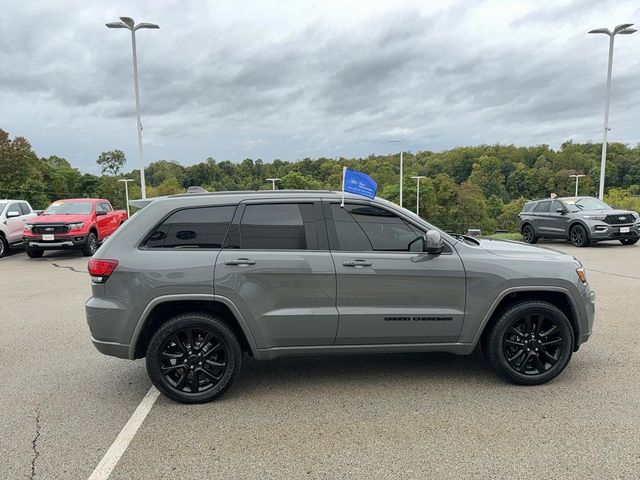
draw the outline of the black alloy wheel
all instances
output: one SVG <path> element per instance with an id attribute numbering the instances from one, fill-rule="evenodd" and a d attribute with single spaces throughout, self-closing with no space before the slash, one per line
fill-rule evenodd
<path id="1" fill-rule="evenodd" d="M 567 365 L 572 355 L 574 342 L 574 334 L 570 322 L 561 310 L 549 303 L 536 301 L 527 301 L 516 305 L 508 310 L 499 318 L 490 334 L 487 344 L 489 361 L 495 369 L 509 380 L 517 384 L 532 385 L 545 383 L 559 374 Z"/>
<path id="2" fill-rule="evenodd" d="M 534 244 L 538 241 L 538 237 L 536 237 L 533 227 L 531 225 L 527 224 L 528 225 L 525 225 L 522 231 L 522 235 L 525 242 L 532 244 Z"/>
<path id="3" fill-rule="evenodd" d="M 85 244 L 82 249 L 83 256 L 92 256 L 96 252 L 98 248 L 98 244 L 96 236 L 92 231 L 88 235 L 87 240 Z"/>
<path id="4" fill-rule="evenodd" d="M 221 395 L 231 384 L 238 372 L 241 360 L 241 348 L 233 333 L 226 324 L 219 319 L 204 313 L 193 313 L 179 316 L 163 325 L 152 338 L 147 353 L 147 369 L 152 382 L 163 394 L 177 401 L 185 403 L 201 403 L 209 401 Z"/>
<path id="5" fill-rule="evenodd" d="M 573 244 L 578 247 L 586 247 L 590 245 L 590 241 L 586 230 L 583 226 L 578 224 L 572 227 L 570 233 L 570 238 Z"/>

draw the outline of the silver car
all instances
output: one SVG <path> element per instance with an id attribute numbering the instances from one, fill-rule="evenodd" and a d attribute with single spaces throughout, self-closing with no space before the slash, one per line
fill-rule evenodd
<path id="1" fill-rule="evenodd" d="M 382 199 L 368 200 L 347 193 L 343 206 L 340 193 L 326 191 L 264 191 L 174 195 L 151 202 L 110 237 L 89 262 L 93 291 L 85 306 L 93 344 L 104 354 L 131 359 L 146 357 L 148 373 L 155 386 L 168 397 L 184 403 L 207 402 L 223 394 L 238 374 L 244 353 L 263 360 L 289 355 L 402 352 L 448 352 L 467 356 L 480 344 L 490 364 L 506 379 L 525 386 L 545 383 L 558 375 L 592 332 L 595 298 L 580 262 L 572 256 L 522 244 L 448 235 L 408 211 Z"/>
<path id="2" fill-rule="evenodd" d="M 536 243 L 540 238 L 568 239 L 575 245 L 579 247 L 586 247 L 595 242 L 607 240 L 618 240 L 624 245 L 634 245 L 640 238 L 640 216 L 637 212 L 614 209 L 605 203 L 593 197 L 566 197 L 564 198 L 546 199 L 528 202 L 524 206 L 519 215 L 519 229 L 525 241 L 532 244 Z"/>

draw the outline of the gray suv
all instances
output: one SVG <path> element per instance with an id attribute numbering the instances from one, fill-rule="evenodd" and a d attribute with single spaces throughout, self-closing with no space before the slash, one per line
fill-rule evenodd
<path id="1" fill-rule="evenodd" d="M 519 220 L 519 229 L 525 241 L 532 244 L 536 243 L 540 238 L 568 239 L 578 247 L 586 247 L 598 241 L 611 240 L 618 240 L 624 245 L 634 245 L 640 238 L 640 215 L 636 212 L 614 209 L 605 203 L 593 197 L 568 197 L 564 198 L 546 199 L 527 202 L 518 216 Z"/>
<path id="2" fill-rule="evenodd" d="M 592 331 L 595 298 L 580 262 L 571 256 L 514 242 L 483 240 L 446 234 L 405 209 L 381 199 L 371 201 L 348 194 L 342 207 L 340 193 L 325 191 L 270 191 L 266 192 L 230 192 L 176 195 L 153 201 L 137 213 L 108 239 L 89 262 L 93 291 L 85 306 L 93 344 L 104 354 L 131 359 L 144 357 L 152 383 L 166 396 L 184 403 L 206 402 L 222 395 L 238 374 L 244 352 L 260 360 L 289 355 L 407 352 L 448 352 L 467 356 L 479 345 L 496 371 L 514 383 L 529 385 L 544 383 L 557 376 Z"/>

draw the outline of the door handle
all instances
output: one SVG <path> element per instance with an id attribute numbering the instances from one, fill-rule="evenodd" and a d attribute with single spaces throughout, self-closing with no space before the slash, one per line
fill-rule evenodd
<path id="1" fill-rule="evenodd" d="M 343 266 L 353 267 L 360 268 L 367 266 L 371 266 L 372 262 L 366 260 L 358 259 L 356 260 L 343 261 Z"/>
<path id="2" fill-rule="evenodd" d="M 247 266 L 256 264 L 255 260 L 250 259 L 246 258 L 238 258 L 240 259 L 233 260 L 229 260 L 225 261 L 225 265 L 236 266 Z"/>

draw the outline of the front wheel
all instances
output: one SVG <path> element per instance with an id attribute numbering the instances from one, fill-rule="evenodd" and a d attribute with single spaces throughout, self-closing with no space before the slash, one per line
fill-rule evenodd
<path id="1" fill-rule="evenodd" d="M 87 241 L 82 248 L 82 254 L 85 256 L 92 256 L 97 250 L 98 246 L 97 239 L 96 235 L 92 232 L 90 232 L 87 237 Z"/>
<path id="2" fill-rule="evenodd" d="M 146 356 L 147 371 L 152 382 L 161 393 L 178 402 L 191 404 L 208 402 L 222 395 L 232 384 L 239 371 L 241 364 L 242 351 L 238 340 L 232 331 L 221 319 L 206 313 L 186 313 L 176 317 L 161 326 L 151 339 Z"/>
<path id="3" fill-rule="evenodd" d="M 533 227 L 527 223 L 522 230 L 522 234 L 524 241 L 531 244 L 535 244 L 538 240 L 538 238 L 535 234 Z"/>
<path id="4" fill-rule="evenodd" d="M 579 224 L 572 227 L 570 231 L 570 238 L 573 244 L 577 247 L 588 247 L 591 243 L 586 230 L 582 225 Z"/>
<path id="5" fill-rule="evenodd" d="M 0 235 L 0 258 L 4 257 L 7 253 L 8 249 L 8 244 L 3 235 Z"/>
<path id="6" fill-rule="evenodd" d="M 487 355 L 490 363 L 497 372 L 511 382 L 523 385 L 536 385 L 550 381 L 563 371 L 572 356 L 574 341 L 573 327 L 564 313 L 554 305 L 541 301 L 525 301 L 511 307 L 502 314 L 490 332 L 487 341 L 488 350 Z"/>
<path id="7" fill-rule="evenodd" d="M 631 238 L 629 239 L 622 239 L 619 241 L 623 244 L 621 245 L 633 245 L 637 243 L 640 239 L 640 238 Z"/>

